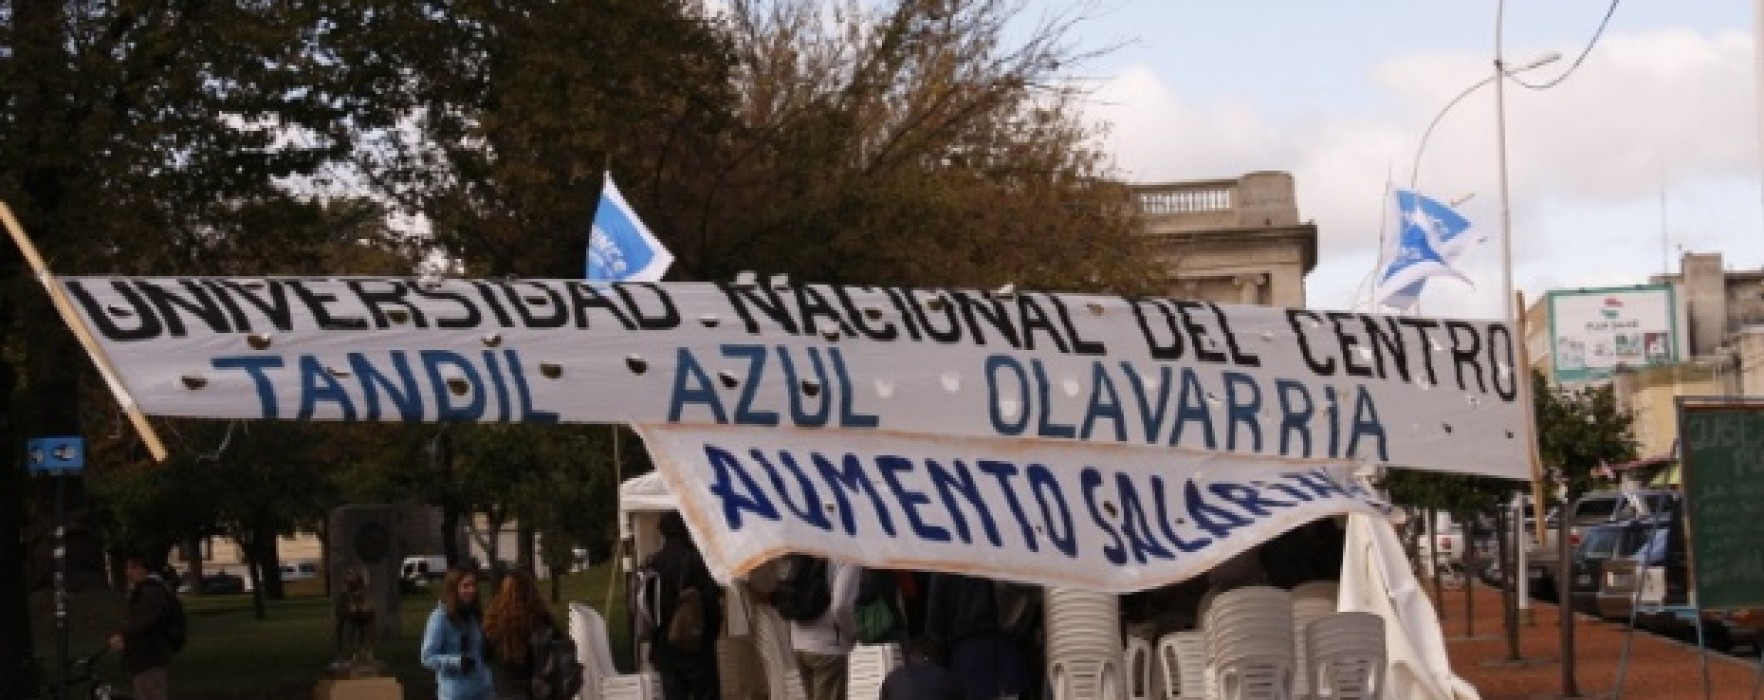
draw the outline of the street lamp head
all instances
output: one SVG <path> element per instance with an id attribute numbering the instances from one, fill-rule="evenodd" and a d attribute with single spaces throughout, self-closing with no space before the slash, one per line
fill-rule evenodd
<path id="1" fill-rule="evenodd" d="M 1555 62 L 1560 60 L 1563 56 L 1558 52 L 1551 52 L 1532 61 L 1516 67 L 1506 70 L 1509 75 L 1532 70 Z"/>

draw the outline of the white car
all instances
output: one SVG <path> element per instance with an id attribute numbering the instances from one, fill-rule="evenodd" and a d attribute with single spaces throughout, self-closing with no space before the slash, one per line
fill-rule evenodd
<path id="1" fill-rule="evenodd" d="M 280 568 L 280 578 L 283 583 L 315 579 L 319 574 L 318 562 L 313 561 L 284 562 Z"/>

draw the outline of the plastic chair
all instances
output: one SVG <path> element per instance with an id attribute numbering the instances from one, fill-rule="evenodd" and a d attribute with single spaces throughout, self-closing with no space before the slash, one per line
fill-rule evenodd
<path id="1" fill-rule="evenodd" d="M 584 682 L 581 697 L 587 700 L 660 700 L 662 692 L 659 676 L 653 673 L 619 674 L 612 657 L 604 618 L 592 607 L 579 602 L 569 604 L 569 625 L 571 638 L 576 642 L 578 659 L 584 668 Z"/>
<path id="2" fill-rule="evenodd" d="M 1246 697 L 1262 697 L 1260 689 L 1273 682 L 1287 698 L 1293 691 L 1292 677 L 1296 662 L 1296 640 L 1291 597 L 1285 590 L 1262 586 L 1252 586 L 1232 590 L 1219 595 L 1212 602 L 1203 620 L 1207 660 L 1205 673 L 1207 697 L 1225 697 L 1224 693 L 1234 693 Z M 1283 669 L 1285 675 L 1267 676 Z"/>
<path id="3" fill-rule="evenodd" d="M 1108 658 L 1086 658 L 1082 659 L 1063 659 L 1050 662 L 1049 680 L 1054 700 L 1126 700 L 1118 662 Z"/>
<path id="4" fill-rule="evenodd" d="M 1044 596 L 1044 612 L 1046 656 L 1050 663 L 1061 658 L 1111 658 L 1119 661 L 1122 653 L 1119 604 L 1118 598 L 1112 594 L 1064 589 L 1048 589 Z"/>
<path id="5" fill-rule="evenodd" d="M 769 605 L 754 605 L 749 611 L 753 642 L 764 668 L 768 697 L 774 700 L 806 700 L 806 693 L 790 642 L 788 623 Z"/>
<path id="6" fill-rule="evenodd" d="M 1336 611 L 1337 597 L 1337 585 L 1333 582 L 1313 582 L 1304 584 L 1292 590 L 1292 606 L 1296 647 L 1294 656 L 1295 668 L 1301 670 L 1295 677 L 1295 692 L 1298 697 L 1306 697 L 1310 692 L 1308 665 L 1309 654 L 1305 631 L 1311 622 Z"/>
<path id="7" fill-rule="evenodd" d="M 1208 695 L 1224 700 L 1292 700 L 1297 697 L 1293 693 L 1293 668 L 1291 659 L 1279 654 L 1261 656 L 1245 655 L 1223 660 L 1216 668 L 1217 695 Z"/>
<path id="8" fill-rule="evenodd" d="M 1199 631 L 1184 631 L 1167 634 L 1159 640 L 1157 647 L 1157 662 L 1159 678 L 1159 691 L 1163 700 L 1202 700 L 1205 696 L 1205 672 L 1207 657 L 1204 634 Z"/>
<path id="9" fill-rule="evenodd" d="M 1149 641 L 1139 637 L 1130 637 L 1126 640 L 1123 658 L 1123 666 L 1127 688 L 1127 697 L 1133 700 L 1150 700 L 1154 693 L 1154 672 L 1155 662 L 1152 645 Z"/>
<path id="10" fill-rule="evenodd" d="M 1307 645 L 1311 656 L 1306 669 L 1314 695 L 1332 700 L 1381 700 L 1386 679 L 1386 657 L 1383 619 L 1374 614 L 1361 612 L 1340 612 L 1321 617 L 1306 628 Z"/>

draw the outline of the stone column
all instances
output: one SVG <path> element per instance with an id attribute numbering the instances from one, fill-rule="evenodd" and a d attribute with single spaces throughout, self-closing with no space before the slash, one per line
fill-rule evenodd
<path id="1" fill-rule="evenodd" d="M 1260 305 L 1265 303 L 1261 289 L 1266 281 L 1266 275 L 1258 273 L 1252 274 L 1242 274 L 1235 276 L 1233 280 L 1239 289 L 1238 303 L 1249 305 Z"/>

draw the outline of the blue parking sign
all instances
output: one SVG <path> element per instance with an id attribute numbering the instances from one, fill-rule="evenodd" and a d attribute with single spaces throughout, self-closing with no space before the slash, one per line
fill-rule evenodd
<path id="1" fill-rule="evenodd" d="M 27 461 L 31 473 L 63 474 L 78 474 L 85 465 L 85 445 L 83 437 L 75 436 L 54 436 L 34 438 L 27 441 Z"/>

